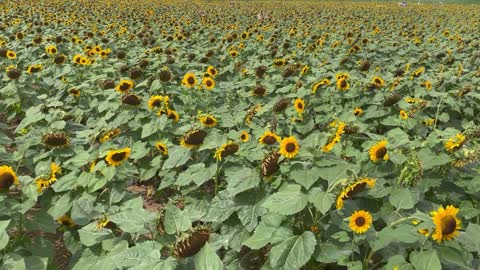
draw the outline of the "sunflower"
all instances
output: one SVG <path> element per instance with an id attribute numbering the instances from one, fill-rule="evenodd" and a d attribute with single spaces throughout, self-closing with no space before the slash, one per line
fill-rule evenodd
<path id="1" fill-rule="evenodd" d="M 277 142 L 280 142 L 281 140 L 281 138 L 273 132 L 269 131 L 266 131 L 259 139 L 259 143 L 269 145 L 271 145 Z"/>
<path id="2" fill-rule="evenodd" d="M 35 64 L 37 65 L 32 65 L 27 68 L 27 73 L 31 74 L 39 72 L 43 67 L 42 64 Z"/>
<path id="3" fill-rule="evenodd" d="M 218 122 L 216 118 L 210 115 L 206 115 L 201 117 L 200 118 L 200 122 L 206 127 L 212 127 L 216 126 Z"/>
<path id="4" fill-rule="evenodd" d="M 273 175 L 280 168 L 279 163 L 278 161 L 281 155 L 277 152 L 279 151 L 274 151 L 272 152 L 267 154 L 264 158 L 261 163 L 261 175 L 264 177 L 269 177 Z"/>
<path id="5" fill-rule="evenodd" d="M 208 90 L 212 90 L 215 86 L 215 82 L 212 78 L 208 77 L 205 77 L 202 81 L 203 86 Z"/>
<path id="6" fill-rule="evenodd" d="M 294 136 L 290 136 L 283 139 L 280 144 L 280 154 L 287 158 L 292 158 L 296 156 L 298 154 L 300 147 L 299 143 L 297 141 Z"/>
<path id="7" fill-rule="evenodd" d="M 168 119 L 174 120 L 172 121 L 175 122 L 175 123 L 179 121 L 180 117 L 178 113 L 177 112 L 177 111 L 169 109 L 167 109 L 167 115 Z"/>
<path id="8" fill-rule="evenodd" d="M 341 79 L 343 79 L 347 80 L 351 77 L 350 76 L 349 74 L 345 72 L 340 72 L 342 73 L 337 73 L 336 75 L 336 79 L 337 81 Z"/>
<path id="9" fill-rule="evenodd" d="M 330 84 L 330 80 L 328 78 L 324 78 L 324 79 L 314 84 L 312 88 L 312 93 L 315 94 L 316 92 L 321 86 L 328 85 Z"/>
<path id="10" fill-rule="evenodd" d="M 250 136 L 248 132 L 244 131 L 242 132 L 241 132 L 240 136 L 240 140 L 243 142 L 248 142 L 250 138 Z"/>
<path id="11" fill-rule="evenodd" d="M 361 108 L 357 107 L 353 110 L 353 114 L 358 117 L 359 116 L 361 116 L 364 112 Z"/>
<path id="12" fill-rule="evenodd" d="M 57 174 L 61 174 L 61 169 L 59 165 L 58 165 L 54 162 L 53 161 L 50 165 L 51 174 L 50 175 L 51 178 L 57 178 Z"/>
<path id="13" fill-rule="evenodd" d="M 9 49 L 6 53 L 7 58 L 10 59 L 15 59 L 17 56 L 15 52 L 10 50 Z"/>
<path id="14" fill-rule="evenodd" d="M 431 82 L 427 80 L 427 81 L 422 82 L 421 81 L 420 86 L 424 87 L 428 90 L 431 90 L 432 86 L 432 83 Z"/>
<path id="15" fill-rule="evenodd" d="M 310 68 L 308 65 L 304 65 L 301 70 L 300 75 L 302 75 L 302 76 L 308 72 Z"/>
<path id="16" fill-rule="evenodd" d="M 54 148 L 59 147 L 59 148 L 68 146 L 70 142 L 70 139 L 66 134 L 59 132 L 55 133 L 48 133 L 43 135 L 43 139 L 42 140 L 44 144 L 50 147 Z"/>
<path id="17" fill-rule="evenodd" d="M 197 83 L 197 79 L 194 73 L 188 72 L 190 73 L 185 74 L 182 80 L 182 84 L 187 87 L 190 88 L 194 87 Z"/>
<path id="18" fill-rule="evenodd" d="M 336 208 L 338 209 L 342 209 L 344 204 L 344 200 L 349 199 L 356 194 L 362 191 L 368 186 L 369 188 L 373 188 L 375 184 L 376 180 L 371 178 L 361 178 L 359 179 L 353 183 L 347 186 L 341 191 L 337 197 L 336 204 Z"/>
<path id="19" fill-rule="evenodd" d="M 207 134 L 205 131 L 196 129 L 192 129 L 185 134 L 184 135 L 181 140 L 180 143 L 183 147 L 189 148 L 193 148 L 202 144 Z"/>
<path id="20" fill-rule="evenodd" d="M 8 190 L 12 184 L 17 185 L 19 185 L 19 182 L 18 177 L 11 166 L 3 165 L 1 166 L 0 167 L 0 191 Z"/>
<path id="21" fill-rule="evenodd" d="M 134 82 L 132 80 L 128 79 L 124 79 L 120 81 L 115 88 L 115 90 L 121 93 L 125 93 L 132 89 L 134 85 Z"/>
<path id="22" fill-rule="evenodd" d="M 45 49 L 46 53 L 52 55 L 56 54 L 57 52 L 58 54 L 58 50 L 56 46 L 54 45 L 49 45 L 51 46 L 47 46 Z"/>
<path id="23" fill-rule="evenodd" d="M 466 136 L 460 133 L 458 133 L 453 137 L 447 140 L 447 141 L 445 144 L 445 149 L 450 152 L 453 152 L 461 148 L 466 140 Z"/>
<path id="24" fill-rule="evenodd" d="M 338 79 L 336 85 L 337 83 L 337 87 L 339 90 L 346 91 L 348 90 L 350 86 L 348 82 L 347 83 L 347 79 L 343 78 L 339 78 L 341 79 Z"/>
<path id="25" fill-rule="evenodd" d="M 386 161 L 389 160 L 389 156 L 388 151 L 386 147 L 388 144 L 387 140 L 382 140 L 370 148 L 369 152 L 370 160 L 374 162 L 377 162 L 382 159 Z"/>
<path id="26" fill-rule="evenodd" d="M 155 96 L 151 96 L 148 102 L 148 106 L 150 110 L 154 110 L 159 108 L 162 107 L 164 99 L 164 97 L 160 95 L 153 95 Z"/>
<path id="27" fill-rule="evenodd" d="M 400 110 L 400 113 L 399 114 L 402 119 L 404 119 L 404 120 L 409 118 L 409 117 L 408 113 L 404 110 Z"/>
<path id="28" fill-rule="evenodd" d="M 122 103 L 128 105 L 134 106 L 138 106 L 141 102 L 141 97 L 135 94 L 131 94 L 127 93 L 123 95 L 122 99 Z"/>
<path id="29" fill-rule="evenodd" d="M 121 129 L 120 128 L 117 128 L 110 130 L 104 133 L 103 136 L 100 137 L 99 141 L 100 143 L 104 143 L 119 135 L 121 133 Z"/>
<path id="30" fill-rule="evenodd" d="M 276 58 L 278 59 L 274 59 L 273 63 L 275 67 L 281 67 L 285 66 L 287 62 L 286 59 L 282 58 Z"/>
<path id="31" fill-rule="evenodd" d="M 231 142 L 224 143 L 222 146 L 217 149 L 213 157 L 219 161 L 221 161 L 223 157 L 224 158 L 235 153 L 239 150 L 239 146 L 237 143 L 230 141 Z"/>
<path id="32" fill-rule="evenodd" d="M 305 106 L 305 101 L 303 99 L 299 98 L 297 98 L 294 102 L 294 106 L 296 111 L 300 114 L 302 114 L 304 112 Z"/>
<path id="33" fill-rule="evenodd" d="M 156 142 L 155 145 L 156 149 L 162 153 L 162 155 L 167 156 L 168 154 L 168 148 L 166 144 L 162 142 Z"/>
<path id="34" fill-rule="evenodd" d="M 459 211 L 459 207 L 458 209 L 451 205 L 449 205 L 445 208 L 442 207 L 444 206 L 440 206 L 437 211 L 432 211 L 432 219 L 435 226 L 434 233 L 433 231 L 432 238 L 440 243 L 444 240 L 451 240 L 460 234 L 458 232 L 461 228 L 461 222 L 456 216 Z"/>
<path id="35" fill-rule="evenodd" d="M 350 216 L 349 227 L 356 233 L 357 233 L 361 234 L 366 232 L 370 227 L 372 223 L 372 217 L 370 213 L 366 211 L 362 210 L 358 210 L 360 211 L 356 211 Z"/>
<path id="36" fill-rule="evenodd" d="M 208 74 L 212 77 L 216 77 L 214 76 L 218 75 L 218 73 L 217 69 L 214 68 L 216 67 L 210 66 L 207 69 L 207 74 Z"/>
<path id="37" fill-rule="evenodd" d="M 80 60 L 82 59 L 82 55 L 78 54 L 77 54 L 73 57 L 72 61 L 77 64 L 80 64 Z"/>
<path id="38" fill-rule="evenodd" d="M 252 95 L 255 96 L 265 96 L 267 91 L 265 87 L 259 84 L 255 87 L 256 88 L 252 90 Z"/>
<path id="39" fill-rule="evenodd" d="M 79 97 L 81 92 L 79 92 L 81 91 L 75 88 L 73 88 L 69 90 L 69 94 L 70 94 L 75 97 Z"/>
<path id="40" fill-rule="evenodd" d="M 229 53 L 230 56 L 234 58 L 238 56 L 238 52 L 235 50 L 230 50 Z"/>
<path id="41" fill-rule="evenodd" d="M 107 154 L 105 158 L 105 161 L 111 166 L 117 166 L 121 164 L 124 161 L 128 159 L 131 153 L 131 149 L 129 148 L 123 148 L 125 149 L 114 150 L 110 150 Z"/>
<path id="42" fill-rule="evenodd" d="M 372 86 L 373 84 L 376 88 L 380 88 L 384 86 L 385 85 L 385 81 L 380 77 L 378 76 L 374 76 L 372 79 Z"/>
<path id="43" fill-rule="evenodd" d="M 424 119 L 422 122 L 423 125 L 427 126 L 431 126 L 435 123 L 435 119 L 433 118 L 426 118 L 428 119 Z"/>
<path id="44" fill-rule="evenodd" d="M 70 216 L 64 215 L 57 219 L 57 223 L 61 226 L 69 227 L 70 228 L 75 226 L 75 224 L 73 220 L 72 220 Z"/>

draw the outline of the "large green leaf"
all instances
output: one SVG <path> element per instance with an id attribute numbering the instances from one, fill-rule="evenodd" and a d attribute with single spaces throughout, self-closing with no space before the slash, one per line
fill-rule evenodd
<path id="1" fill-rule="evenodd" d="M 222 262 L 218 255 L 215 252 L 207 242 L 202 248 L 195 256 L 194 260 L 195 268 L 197 270 L 223 270 L 224 267 Z"/>
<path id="2" fill-rule="evenodd" d="M 138 233 L 144 231 L 147 225 L 153 222 L 155 218 L 155 213 L 150 212 L 142 208 L 140 209 L 128 209 L 114 214 L 109 217 L 110 220 L 118 225 L 123 231 L 131 233 Z"/>
<path id="3" fill-rule="evenodd" d="M 169 204 L 166 208 L 165 213 L 164 224 L 165 232 L 169 234 L 173 234 L 182 232 L 188 230 L 191 226 L 191 220 L 188 215 L 187 211 L 183 211 L 178 208 L 173 204 Z"/>
<path id="4" fill-rule="evenodd" d="M 290 237 L 286 239 L 281 243 L 273 247 L 270 253 L 269 259 L 271 266 L 275 269 L 299 269 L 303 266 L 309 261 L 315 250 L 316 240 L 314 235 L 311 231 L 307 231 L 300 235 L 295 235 Z"/>
<path id="5" fill-rule="evenodd" d="M 425 251 L 421 251 L 419 252 L 415 251 L 410 254 L 410 260 L 412 264 L 416 270 L 440 270 L 442 269 L 440 261 L 435 250 L 429 250 Z"/>
<path id="6" fill-rule="evenodd" d="M 227 175 L 227 191 L 232 197 L 242 192 L 256 187 L 260 181 L 260 177 L 258 171 L 254 169 L 248 168 L 244 168 L 228 174 Z"/>
<path id="7" fill-rule="evenodd" d="M 308 196 L 301 192 L 301 185 L 289 185 L 269 197 L 261 206 L 268 209 L 269 211 L 285 215 L 292 215 L 304 209 L 308 202 Z"/>

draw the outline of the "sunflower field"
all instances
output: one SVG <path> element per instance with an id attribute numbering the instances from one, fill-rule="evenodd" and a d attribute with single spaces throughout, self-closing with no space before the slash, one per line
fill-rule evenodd
<path id="1" fill-rule="evenodd" d="M 480 269 L 480 6 L 453 4 L 413 4 L 315 1 L 81 0 L 2 0 L 0 10 L 0 270 L 34 269 L 241 270 L 387 269 L 394 270 Z"/>

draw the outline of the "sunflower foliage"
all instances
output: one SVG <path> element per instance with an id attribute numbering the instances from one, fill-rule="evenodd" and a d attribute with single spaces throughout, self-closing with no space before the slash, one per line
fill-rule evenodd
<path id="1" fill-rule="evenodd" d="M 480 6 L 422 4 L 403 7 L 390 3 L 297 1 L 98 1 L 4 1 L 0 2 L 0 252 L 0 269 L 265 269 L 478 269 L 480 265 L 480 144 L 480 39 Z"/>

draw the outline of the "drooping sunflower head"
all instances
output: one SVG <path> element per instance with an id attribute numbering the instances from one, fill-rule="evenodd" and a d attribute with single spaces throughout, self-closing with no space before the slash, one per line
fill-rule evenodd
<path id="1" fill-rule="evenodd" d="M 215 86 L 215 81 L 211 78 L 209 77 L 205 77 L 202 81 L 203 86 L 208 90 L 212 90 Z"/>
<path id="2" fill-rule="evenodd" d="M 162 142 L 157 142 L 155 143 L 155 147 L 160 153 L 161 151 L 162 155 L 167 156 L 168 154 L 168 148 L 166 144 Z"/>
<path id="3" fill-rule="evenodd" d="M 71 228 L 75 226 L 76 225 L 71 217 L 67 216 L 68 215 L 63 215 L 57 219 L 57 223 L 61 226 L 68 227 L 66 228 Z"/>
<path id="4" fill-rule="evenodd" d="M 12 167 L 6 165 L 2 165 L 1 167 L 0 165 L 0 191 L 4 191 L 9 189 L 12 185 L 19 185 L 19 182 L 18 177 Z"/>
<path id="5" fill-rule="evenodd" d="M 459 208 L 455 208 L 453 205 L 449 205 L 445 208 L 442 207 L 444 206 L 440 206 L 437 211 L 432 212 L 432 219 L 435 226 L 434 233 L 433 231 L 432 238 L 440 243 L 444 240 L 451 240 L 458 236 L 461 228 L 461 221 L 455 216 L 459 213 Z"/>
<path id="6" fill-rule="evenodd" d="M 198 146 L 202 144 L 204 140 L 207 135 L 207 132 L 197 129 L 193 129 L 185 133 L 180 142 L 182 146 L 190 149 Z"/>
<path id="7" fill-rule="evenodd" d="M 281 138 L 273 132 L 271 131 L 265 131 L 265 132 L 259 139 L 259 143 L 267 145 L 271 145 L 281 141 Z"/>
<path id="8" fill-rule="evenodd" d="M 215 127 L 218 122 L 218 121 L 214 116 L 210 115 L 205 115 L 200 117 L 200 122 L 206 127 Z"/>
<path id="9" fill-rule="evenodd" d="M 210 238 L 210 231 L 206 229 L 198 229 L 190 234 L 180 238 L 176 243 L 174 248 L 174 252 L 175 257 L 180 258 L 185 258 L 190 257 L 198 253 L 205 244 Z"/>
<path id="10" fill-rule="evenodd" d="M 354 195 L 363 191 L 366 187 L 373 188 L 375 184 L 376 180 L 371 178 L 361 178 L 343 188 L 342 190 L 337 197 L 336 204 L 336 208 L 338 209 L 342 209 L 344 204 L 344 200 L 349 199 L 351 199 Z"/>
<path id="11" fill-rule="evenodd" d="M 357 107 L 353 110 L 353 114 L 358 117 L 362 115 L 364 111 L 360 108 L 358 107 Z"/>
<path id="12" fill-rule="evenodd" d="M 450 152 L 453 152 L 461 148 L 465 142 L 466 140 L 466 136 L 461 133 L 457 133 L 455 136 L 447 140 L 447 141 L 445 144 L 445 149 Z"/>
<path id="13" fill-rule="evenodd" d="M 114 150 L 110 150 L 107 154 L 105 158 L 105 161 L 111 166 L 117 166 L 121 164 L 124 161 L 128 159 L 131 153 L 131 149 L 129 148 L 123 148 L 125 149 Z"/>
<path id="14" fill-rule="evenodd" d="M 197 83 L 197 79 L 194 73 L 193 73 L 190 72 L 185 74 L 182 80 L 182 84 L 187 87 L 190 88 L 194 87 Z"/>
<path id="15" fill-rule="evenodd" d="M 432 83 L 428 80 L 423 82 L 422 83 L 421 81 L 420 86 L 424 87 L 428 90 L 431 90 L 432 86 Z"/>
<path id="16" fill-rule="evenodd" d="M 232 141 L 225 143 L 220 147 L 217 149 L 214 155 L 214 158 L 220 161 L 224 158 L 231 155 L 235 153 L 239 150 L 239 145 L 236 143 Z"/>
<path id="17" fill-rule="evenodd" d="M 283 139 L 280 144 L 280 154 L 287 158 L 291 158 L 295 157 L 298 153 L 300 148 L 299 144 L 294 136 L 290 136 Z"/>
<path id="18" fill-rule="evenodd" d="M 244 131 L 242 132 L 241 132 L 240 136 L 240 140 L 243 142 L 248 142 L 250 138 L 250 136 L 248 132 Z"/>
<path id="19" fill-rule="evenodd" d="M 141 103 L 141 97 L 135 94 L 126 93 L 122 98 L 122 103 L 125 104 L 133 106 L 137 106 L 138 105 Z"/>
<path id="20" fill-rule="evenodd" d="M 125 93 L 132 89 L 134 85 L 134 82 L 132 80 L 128 79 L 124 79 L 120 81 L 115 88 L 115 90 L 121 93 Z"/>
<path id="21" fill-rule="evenodd" d="M 48 133 L 43 135 L 43 139 L 42 140 L 45 145 L 52 148 L 57 148 L 66 147 L 68 146 L 70 142 L 70 138 L 65 134 L 61 132 L 58 132 L 54 133 Z"/>
<path id="22" fill-rule="evenodd" d="M 370 148 L 369 152 L 370 160 L 374 162 L 377 162 L 381 160 L 385 160 L 385 161 L 389 160 L 389 156 L 387 148 L 387 144 L 388 144 L 387 140 L 382 140 Z"/>
<path id="23" fill-rule="evenodd" d="M 289 98 L 281 98 L 275 103 L 272 110 L 276 113 L 280 113 L 282 112 L 287 108 L 290 103 L 291 105 L 291 99 Z"/>
<path id="24" fill-rule="evenodd" d="M 278 59 L 274 59 L 273 64 L 276 67 L 282 67 L 286 65 L 287 61 L 286 59 L 282 58 L 276 58 Z"/>
<path id="25" fill-rule="evenodd" d="M 261 164 L 261 173 L 263 177 L 269 177 L 273 175 L 280 168 L 279 163 L 278 161 L 281 155 L 278 151 L 273 151 L 265 156 Z"/>
<path id="26" fill-rule="evenodd" d="M 266 92 L 266 88 L 263 86 L 259 84 L 252 90 L 252 95 L 255 96 L 265 96 Z"/>
<path id="27" fill-rule="evenodd" d="M 305 108 L 305 101 L 303 99 L 299 98 L 297 98 L 294 102 L 294 106 L 296 111 L 300 114 L 302 114 Z"/>
<path id="28" fill-rule="evenodd" d="M 302 76 L 307 73 L 310 69 L 311 68 L 307 65 L 304 65 L 302 68 L 300 73 Z"/>
<path id="29" fill-rule="evenodd" d="M 180 117 L 177 111 L 169 109 L 167 109 L 167 115 L 168 119 L 169 119 L 176 123 L 177 122 L 179 121 Z"/>
<path id="30" fill-rule="evenodd" d="M 27 73 L 31 74 L 36 73 L 42 70 L 43 67 L 42 64 L 34 64 L 36 65 L 32 65 L 27 68 Z"/>
<path id="31" fill-rule="evenodd" d="M 385 81 L 380 77 L 378 76 L 374 76 L 372 79 L 372 86 L 373 84 L 376 88 L 380 88 L 384 86 L 385 85 Z"/>
<path id="32" fill-rule="evenodd" d="M 81 93 L 79 89 L 75 88 L 73 88 L 69 90 L 69 94 L 75 97 L 79 97 Z"/>
<path id="33" fill-rule="evenodd" d="M 356 211 L 350 216 L 349 227 L 356 233 L 361 234 L 366 232 L 370 227 L 372 223 L 372 217 L 370 213 L 366 211 L 362 210 L 358 210 L 360 211 Z"/>

